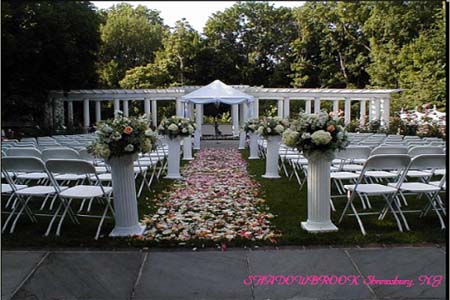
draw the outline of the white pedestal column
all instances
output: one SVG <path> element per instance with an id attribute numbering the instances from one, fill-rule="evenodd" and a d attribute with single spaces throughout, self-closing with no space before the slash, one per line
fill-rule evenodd
<path id="1" fill-rule="evenodd" d="M 255 133 L 250 133 L 250 154 L 249 159 L 253 160 L 255 159 L 259 159 L 258 150 L 258 135 Z"/>
<path id="2" fill-rule="evenodd" d="M 239 144 L 238 149 L 241 150 L 245 149 L 246 135 L 245 131 L 244 130 L 240 130 L 239 139 Z"/>
<path id="3" fill-rule="evenodd" d="M 306 222 L 301 222 L 301 227 L 309 232 L 325 232 L 336 231 L 339 229 L 331 222 L 330 213 L 330 173 L 331 159 L 323 155 L 314 155 L 312 156 L 306 156 L 308 160 L 307 193 L 308 217 Z"/>
<path id="4" fill-rule="evenodd" d="M 183 160 L 191 160 L 195 159 L 192 157 L 192 137 L 190 136 L 186 137 L 185 137 L 183 141 Z"/>
<path id="5" fill-rule="evenodd" d="M 274 179 L 281 178 L 278 173 L 278 169 L 279 149 L 281 140 L 281 136 L 277 135 L 275 136 L 270 136 L 267 138 L 267 142 L 266 165 L 266 173 L 261 177 L 265 178 L 269 178 Z"/>
<path id="6" fill-rule="evenodd" d="M 172 138 L 166 137 L 166 141 L 168 145 L 168 168 L 167 175 L 164 177 L 167 179 L 181 179 L 182 177 L 180 173 L 180 142 L 181 138 L 179 137 L 170 139 Z"/>
<path id="7" fill-rule="evenodd" d="M 115 226 L 109 236 L 119 236 L 142 235 L 146 227 L 138 223 L 138 213 L 134 175 L 133 158 L 132 154 L 119 157 L 115 157 L 109 160 L 108 163 L 111 167 L 113 189 L 115 217 Z"/>

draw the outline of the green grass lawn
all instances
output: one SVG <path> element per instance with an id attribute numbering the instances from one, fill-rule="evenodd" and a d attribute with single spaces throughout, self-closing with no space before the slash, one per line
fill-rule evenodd
<path id="1" fill-rule="evenodd" d="M 384 221 L 378 221 L 376 216 L 364 217 L 363 221 L 368 234 L 363 236 L 356 221 L 353 217 L 346 217 L 342 223 L 338 225 L 337 220 L 342 209 L 345 204 L 345 198 L 334 200 L 337 212 L 332 214 L 332 220 L 339 228 L 339 232 L 315 234 L 308 233 L 300 228 L 300 221 L 306 221 L 307 207 L 306 186 L 300 191 L 295 180 L 290 181 L 285 177 L 275 180 L 260 178 L 265 169 L 265 160 L 250 160 L 248 167 L 249 172 L 253 178 L 261 184 L 261 194 L 275 217 L 272 221 L 274 227 L 283 233 L 276 246 L 291 245 L 303 246 L 314 245 L 323 245 L 360 246 L 378 244 L 400 244 L 445 243 L 447 232 L 440 229 L 438 218 L 431 212 L 426 218 L 418 218 L 418 214 L 410 214 L 406 216 L 411 228 L 410 232 L 401 233 L 397 229 L 395 221 L 391 216 L 387 216 Z M 151 248 L 180 247 L 177 242 L 161 242 L 143 241 L 130 238 L 110 238 L 106 236 L 112 230 L 113 224 L 111 220 L 105 222 L 102 232 L 102 237 L 97 241 L 93 239 L 99 220 L 80 218 L 81 225 L 74 225 L 67 219 L 64 224 L 61 237 L 55 237 L 53 233 L 50 237 L 43 237 L 49 221 L 49 217 L 38 217 L 39 223 L 35 225 L 22 216 L 13 234 L 6 233 L 2 234 L 2 246 L 7 249 L 26 247 L 31 248 L 76 248 L 80 247 L 109 249 L 130 247 L 141 248 L 147 247 Z M 151 214 L 156 210 L 153 199 L 168 189 L 173 181 L 162 178 L 152 186 L 152 191 L 145 191 L 139 200 L 139 213 L 141 218 L 144 214 Z M 242 247 L 263 246 L 272 246 L 271 242 L 255 242 L 239 239 L 226 243 L 230 246 Z M 216 242 L 201 240 L 195 240 L 183 246 L 187 248 L 198 247 L 218 247 Z M 424 205 L 424 200 L 418 201 L 410 197 L 408 210 L 420 208 Z M 379 207 L 383 205 L 383 201 L 372 201 L 373 205 Z M 242 151 L 243 157 L 248 158 L 248 151 Z M 33 204 L 34 209 L 38 209 L 40 202 Z M 6 214 L 2 214 L 2 223 L 5 219 Z"/>

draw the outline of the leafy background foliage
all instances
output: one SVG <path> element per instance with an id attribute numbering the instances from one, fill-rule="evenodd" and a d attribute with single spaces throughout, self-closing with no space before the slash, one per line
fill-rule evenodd
<path id="1" fill-rule="evenodd" d="M 293 9 L 282 7 L 277 8 L 265 2 L 243 2 L 210 16 L 201 35 L 185 19 L 179 20 L 173 28 L 166 26 L 158 11 L 141 6 L 134 7 L 127 4 L 119 4 L 107 10 L 98 10 L 88 1 L 11 1 L 2 1 L 2 127 L 15 122 L 26 122 L 51 127 L 45 120 L 43 112 L 51 106 L 47 94 L 50 89 L 62 90 L 100 88 L 160 88 L 184 85 L 205 85 L 218 78 L 228 84 L 240 84 L 271 87 L 370 88 L 403 88 L 404 92 L 393 97 L 391 110 L 410 109 L 425 103 L 435 104 L 440 110 L 445 110 L 446 84 L 445 3 L 438 1 L 410 1 L 306 2 L 303 6 Z"/>

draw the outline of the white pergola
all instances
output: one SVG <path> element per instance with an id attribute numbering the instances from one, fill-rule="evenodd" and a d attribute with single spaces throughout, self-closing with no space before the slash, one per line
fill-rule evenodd
<path id="1" fill-rule="evenodd" d="M 231 87 L 254 97 L 255 101 L 252 106 L 253 111 L 249 113 L 245 112 L 244 104 L 238 104 L 232 105 L 233 135 L 239 135 L 239 125 L 246 121 L 248 116 L 259 117 L 259 102 L 267 100 L 277 100 L 277 115 L 282 118 L 290 116 L 290 101 L 303 101 L 306 113 L 318 113 L 321 108 L 321 101 L 333 101 L 333 112 L 337 114 L 339 110 L 339 102 L 344 100 L 344 118 L 347 125 L 351 120 L 351 101 L 360 101 L 360 124 L 364 125 L 366 121 L 366 105 L 369 107 L 368 115 L 369 121 L 378 120 L 384 125 L 389 124 L 391 94 L 401 92 L 401 89 L 324 89 L 316 88 L 312 89 L 298 88 L 275 88 L 253 87 L 245 85 L 231 85 Z M 95 122 L 102 120 L 101 111 L 101 101 L 110 101 L 114 103 L 114 111 L 121 109 L 126 117 L 129 113 L 129 101 L 134 100 L 144 101 L 144 113 L 154 126 L 158 126 L 157 113 L 157 101 L 176 101 L 176 115 L 194 119 L 194 111 L 193 102 L 182 102 L 183 96 L 202 87 L 203 86 L 183 86 L 164 89 L 106 89 L 84 90 L 72 90 L 68 92 L 58 91 L 51 91 L 49 97 L 58 102 L 67 103 L 64 107 L 67 111 L 67 124 L 73 124 L 73 102 L 83 102 L 83 126 L 87 128 L 91 125 L 90 114 L 90 102 L 95 102 Z M 197 115 L 203 115 L 203 103 L 196 106 Z"/>

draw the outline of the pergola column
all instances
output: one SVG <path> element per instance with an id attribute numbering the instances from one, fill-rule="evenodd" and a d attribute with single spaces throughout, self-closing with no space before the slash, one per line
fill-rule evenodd
<path id="1" fill-rule="evenodd" d="M 279 118 L 283 118 L 284 115 L 283 110 L 283 99 L 279 99 L 277 102 L 277 115 Z"/>
<path id="2" fill-rule="evenodd" d="M 125 117 L 128 117 L 129 115 L 129 109 L 128 100 L 123 100 L 123 113 Z"/>
<path id="3" fill-rule="evenodd" d="M 89 105 L 89 101 L 88 99 L 84 99 L 83 102 L 83 113 L 84 119 L 83 117 L 84 123 L 84 128 L 89 128 L 90 126 L 90 114 Z"/>
<path id="4" fill-rule="evenodd" d="M 71 127 L 73 126 L 73 122 L 74 120 L 73 116 L 74 118 L 73 110 L 73 101 L 67 101 L 68 118 L 68 126 Z"/>
<path id="5" fill-rule="evenodd" d="M 255 100 L 253 106 L 254 111 L 253 116 L 255 118 L 259 118 L 259 98 L 255 98 Z"/>
<path id="6" fill-rule="evenodd" d="M 148 122 L 149 121 L 151 120 L 151 108 L 150 99 L 146 98 L 145 100 L 144 98 L 144 111 Z"/>
<path id="7" fill-rule="evenodd" d="M 381 110 L 382 108 L 381 122 L 383 126 L 389 126 L 390 110 L 390 98 L 384 98 L 382 99 L 381 100 Z"/>
<path id="8" fill-rule="evenodd" d="M 366 118 L 366 100 L 360 100 L 360 127 L 361 127 L 365 126 Z"/>
<path id="9" fill-rule="evenodd" d="M 320 112 L 320 98 L 318 97 L 314 97 L 314 113 L 316 114 Z"/>
<path id="10" fill-rule="evenodd" d="M 120 111 L 120 100 L 118 99 L 114 99 L 114 114 L 116 117 L 117 111 Z"/>
<path id="11" fill-rule="evenodd" d="M 153 100 L 151 100 L 151 104 L 152 122 L 155 127 L 159 126 L 158 125 L 157 114 L 157 100 L 155 99 Z"/>
<path id="12" fill-rule="evenodd" d="M 305 113 L 310 114 L 311 112 L 311 101 L 313 100 L 306 100 L 305 103 Z"/>
<path id="13" fill-rule="evenodd" d="M 96 101 L 95 104 L 95 110 L 96 122 L 102 121 L 101 120 L 101 101 Z"/>
<path id="14" fill-rule="evenodd" d="M 177 97 L 179 98 L 176 98 L 176 115 L 180 117 L 183 117 L 184 116 L 183 109 L 183 103 L 181 102 L 181 98 Z"/>
<path id="15" fill-rule="evenodd" d="M 333 113 L 335 117 L 337 117 L 339 113 L 339 100 L 334 100 L 333 103 Z"/>
<path id="16" fill-rule="evenodd" d="M 351 99 L 349 98 L 345 98 L 344 118 L 344 122 L 345 124 L 349 124 L 351 121 Z"/>
<path id="17" fill-rule="evenodd" d="M 196 116 L 196 128 L 197 126 L 194 136 L 194 149 L 200 149 L 200 139 L 202 134 L 201 130 L 202 124 L 202 119 L 203 115 L 202 110 L 202 104 L 195 104 Z"/>
<path id="18" fill-rule="evenodd" d="M 233 132 L 233 136 L 238 136 L 239 134 L 239 105 L 237 104 L 233 104 L 232 107 L 232 116 Z"/>
<path id="19" fill-rule="evenodd" d="M 283 107 L 284 113 L 284 118 L 287 118 L 288 119 L 290 115 L 290 99 L 289 97 L 285 97 L 284 100 L 284 109 Z"/>

